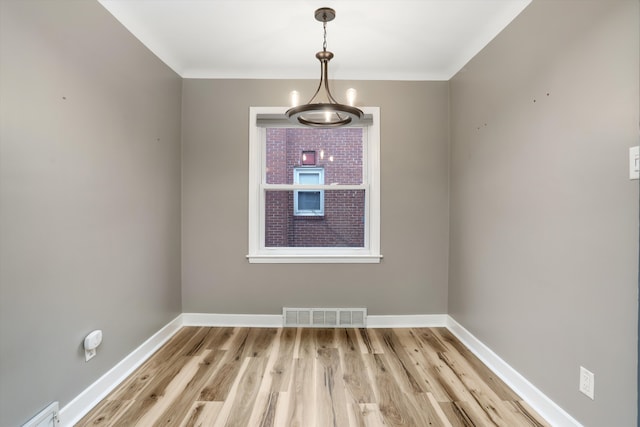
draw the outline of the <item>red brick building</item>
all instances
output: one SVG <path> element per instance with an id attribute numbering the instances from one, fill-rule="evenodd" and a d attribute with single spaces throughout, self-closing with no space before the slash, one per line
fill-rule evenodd
<path id="1" fill-rule="evenodd" d="M 339 185 L 357 185 L 363 183 L 363 130 L 359 128 L 322 129 L 290 128 L 268 128 L 266 142 L 266 183 L 271 184 L 314 184 L 335 185 L 336 189 L 320 191 L 267 191 L 265 204 L 266 210 L 265 223 L 265 247 L 364 247 L 365 190 L 339 190 Z"/>

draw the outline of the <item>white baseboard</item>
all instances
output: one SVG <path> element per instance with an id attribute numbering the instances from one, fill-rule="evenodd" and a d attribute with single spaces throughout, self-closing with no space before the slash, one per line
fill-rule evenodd
<path id="1" fill-rule="evenodd" d="M 554 426 L 563 427 L 583 427 L 580 423 L 572 417 L 537 388 L 518 372 L 503 360 L 488 347 L 463 327 L 450 316 L 447 316 L 447 328 L 473 353 L 512 389 L 517 394 L 549 423 Z"/>
<path id="2" fill-rule="evenodd" d="M 443 314 L 438 314 L 434 315 L 371 315 L 367 316 L 367 328 L 381 328 L 426 327 L 445 327 L 447 324 L 447 320 L 448 316 Z"/>
<path id="3" fill-rule="evenodd" d="M 184 313 L 182 316 L 184 326 L 208 326 L 212 327 L 221 326 L 248 327 L 283 327 L 283 321 L 282 315 L 256 315 L 232 314 L 189 313 Z M 446 327 L 448 315 L 368 315 L 366 327 L 371 328 L 416 327 Z"/>
<path id="4" fill-rule="evenodd" d="M 182 313 L 183 326 L 199 326 L 220 327 L 224 326 L 243 327 L 283 327 L 283 319 L 281 314 L 277 315 L 260 315 L 238 314 L 195 313 Z"/>
<path id="5" fill-rule="evenodd" d="M 86 389 L 60 410 L 59 417 L 61 427 L 69 427 L 74 425 L 105 397 L 118 385 L 147 359 L 182 327 L 182 314 L 161 329 Z"/>

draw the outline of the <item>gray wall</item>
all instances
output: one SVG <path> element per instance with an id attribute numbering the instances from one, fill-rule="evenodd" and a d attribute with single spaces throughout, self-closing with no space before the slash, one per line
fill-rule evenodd
<path id="1" fill-rule="evenodd" d="M 627 147 L 638 144 L 638 0 L 535 1 L 451 82 L 335 82 L 337 94 L 354 85 L 364 105 L 381 106 L 381 250 L 385 257 L 380 265 L 251 265 L 247 263 L 248 107 L 287 104 L 290 90 L 312 91 L 315 81 L 243 80 L 181 80 L 131 36 L 97 2 L 3 0 L 0 9 L 0 427 L 18 425 L 55 398 L 64 405 L 180 312 L 278 314 L 283 306 L 367 305 L 372 315 L 449 313 L 571 414 L 590 427 L 635 424 L 638 243 L 638 182 L 627 180 Z M 86 332 L 102 327 L 106 337 L 97 357 L 85 364 L 80 346 Z M 596 401 L 591 401 L 576 391 L 580 364 L 596 373 Z M 451 179 L 451 226 L 449 218 L 449 175 Z"/>
<path id="2" fill-rule="evenodd" d="M 184 80 L 183 88 L 183 312 L 280 314 L 283 306 L 367 306 L 371 314 L 443 314 L 447 307 L 448 221 L 448 82 L 336 82 L 334 92 L 341 96 L 349 85 L 357 88 L 362 105 L 379 106 L 381 110 L 381 249 L 384 258 L 380 264 L 342 264 L 268 265 L 248 263 L 248 115 L 250 106 L 283 106 L 288 104 L 288 95 L 293 88 L 310 97 L 318 81 L 240 80 Z"/>
<path id="3" fill-rule="evenodd" d="M 63 406 L 181 312 L 180 275 L 180 113 L 181 79 L 150 53 L 95 1 L 1 1 L 0 9 L 0 427 L 18 426 L 55 399 Z M 104 341 L 94 359 L 86 364 L 81 346 L 84 336 L 96 327 L 104 330 Z"/>
<path id="4" fill-rule="evenodd" d="M 587 426 L 627 426 L 636 425 L 636 400 L 638 236 L 638 181 L 628 180 L 628 148 L 638 144 L 639 98 L 639 4 L 638 0 L 565 1 L 535 1 L 451 81 L 451 229 L 449 313 L 565 410 Z M 595 373 L 595 401 L 577 391 L 580 365 Z"/>

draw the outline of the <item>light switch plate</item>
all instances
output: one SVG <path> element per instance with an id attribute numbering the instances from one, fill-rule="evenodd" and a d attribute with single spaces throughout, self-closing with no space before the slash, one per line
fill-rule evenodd
<path id="1" fill-rule="evenodd" d="M 640 179 L 640 146 L 629 147 L 629 179 Z"/>

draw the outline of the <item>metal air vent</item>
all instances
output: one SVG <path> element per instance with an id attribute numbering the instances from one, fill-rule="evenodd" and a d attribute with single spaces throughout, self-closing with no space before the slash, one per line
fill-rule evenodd
<path id="1" fill-rule="evenodd" d="M 294 308 L 284 307 L 283 311 L 284 327 L 366 327 L 367 308 Z"/>

